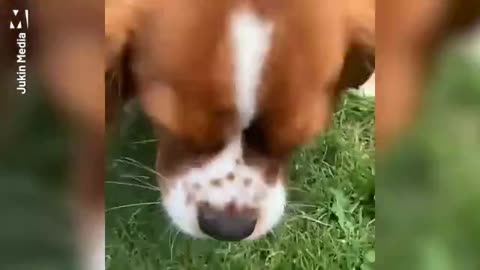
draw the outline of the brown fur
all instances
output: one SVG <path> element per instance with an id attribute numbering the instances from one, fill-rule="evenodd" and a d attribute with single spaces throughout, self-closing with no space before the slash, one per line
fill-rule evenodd
<path id="1" fill-rule="evenodd" d="M 474 21 L 480 17 L 480 5 L 474 1 L 462 0 L 453 0 L 443 1 L 429 0 L 420 2 L 416 1 L 379 1 L 378 6 L 378 16 L 377 21 L 379 26 L 378 43 L 379 48 L 378 55 L 378 71 L 377 81 L 378 89 L 376 113 L 376 129 L 377 147 L 382 152 L 396 140 L 415 118 L 422 96 L 422 90 L 434 56 L 446 39 L 468 28 Z"/>
<path id="2" fill-rule="evenodd" d="M 107 4 L 106 30 L 108 63 L 119 62 L 121 49 L 129 48 L 130 57 L 129 65 L 135 82 L 135 88 L 146 112 L 156 125 L 163 126 L 190 148 L 200 152 L 217 150 L 221 148 L 229 134 L 238 130 L 237 117 L 234 104 L 232 84 L 232 70 L 229 55 L 230 44 L 225 36 L 227 14 L 233 9 L 247 4 L 275 23 L 275 31 L 271 57 L 267 60 L 259 98 L 259 114 L 252 127 L 256 137 L 262 138 L 263 151 L 275 157 L 288 155 L 294 148 L 307 142 L 327 127 L 334 108 L 339 88 L 356 85 L 366 80 L 371 72 L 358 64 L 374 52 L 374 1 L 367 0 L 361 1 L 317 1 L 219 0 L 205 1 L 183 0 L 174 1 L 160 0 L 147 0 L 131 2 L 124 0 L 108 9 L 112 5 Z M 349 67 L 348 72 L 342 70 L 351 63 L 344 63 L 348 51 L 359 72 Z M 117 11 L 123 7 L 129 7 L 128 11 Z M 107 14 L 123 14 L 114 17 Z"/>

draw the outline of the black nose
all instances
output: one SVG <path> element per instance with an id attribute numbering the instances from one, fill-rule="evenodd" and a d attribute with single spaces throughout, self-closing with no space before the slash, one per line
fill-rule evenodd
<path id="1" fill-rule="evenodd" d="M 256 211 L 251 210 L 235 211 L 231 211 L 228 207 L 224 210 L 217 210 L 206 204 L 200 204 L 198 207 L 198 221 L 200 229 L 206 234 L 218 240 L 227 241 L 239 241 L 246 238 L 252 234 L 255 228 L 257 220 L 255 215 Z"/>

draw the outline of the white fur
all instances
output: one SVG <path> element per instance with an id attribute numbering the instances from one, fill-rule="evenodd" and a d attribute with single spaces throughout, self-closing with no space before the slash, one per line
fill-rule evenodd
<path id="1" fill-rule="evenodd" d="M 206 238 L 205 234 L 201 232 L 197 220 L 197 202 L 206 202 L 219 209 L 224 208 L 228 203 L 233 202 L 239 207 L 257 208 L 259 214 L 256 227 L 249 239 L 255 239 L 264 235 L 274 227 L 280 220 L 283 214 L 286 203 L 286 193 L 282 181 L 278 180 L 276 184 L 271 186 L 266 184 L 264 177 L 259 168 L 236 163 L 236 160 L 242 157 L 241 138 L 237 137 L 218 155 L 202 168 L 192 168 L 174 180 L 175 184 L 163 198 L 163 204 L 173 223 L 184 232 L 197 238 Z M 213 179 L 222 179 L 222 186 L 214 186 L 209 183 Z M 187 193 L 194 194 L 194 202 L 187 205 Z M 227 180 L 226 176 L 232 171 L 236 177 L 233 181 Z M 243 180 L 248 177 L 253 181 L 247 187 Z M 199 185 L 201 189 L 195 190 L 194 185 Z"/>
<path id="2" fill-rule="evenodd" d="M 243 128 L 247 127 L 255 114 L 256 106 L 257 92 L 265 59 L 270 48 L 273 29 L 273 23 L 268 21 L 263 20 L 247 9 L 243 9 L 233 14 L 231 18 L 230 31 L 233 48 L 234 76 L 237 106 L 240 114 L 240 121 Z"/>
<path id="3" fill-rule="evenodd" d="M 359 96 L 366 97 L 375 97 L 375 73 L 373 73 L 369 79 L 362 85 L 357 89 L 349 89 L 350 92 Z"/>
<path id="4" fill-rule="evenodd" d="M 252 240 L 260 238 L 268 232 L 279 223 L 283 215 L 284 211 L 287 201 L 286 191 L 282 183 L 279 180 L 275 186 L 271 187 L 267 190 L 267 195 L 265 199 L 262 203 L 260 207 L 261 211 L 258 213 L 260 214 L 254 232 L 246 240 Z"/>

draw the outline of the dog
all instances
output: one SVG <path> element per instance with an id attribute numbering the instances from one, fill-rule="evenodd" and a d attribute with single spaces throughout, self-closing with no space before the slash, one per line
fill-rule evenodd
<path id="1" fill-rule="evenodd" d="M 363 84 L 371 76 L 375 50 L 375 1 L 365 0 L 288 1 L 250 0 L 216 0 L 208 1 L 186 0 L 161 0 L 115 1 L 106 1 L 105 34 L 105 54 L 107 81 L 107 117 L 109 124 L 115 121 L 118 109 L 130 98 L 138 98 L 158 138 L 156 167 L 163 205 L 172 223 L 185 233 L 196 238 L 211 238 L 228 241 L 253 240 L 264 236 L 281 221 L 286 203 L 286 164 L 294 150 L 308 143 L 328 128 L 337 102 L 343 90 Z"/>
<path id="2" fill-rule="evenodd" d="M 450 39 L 455 38 L 470 31 L 474 26 L 480 22 L 480 5 L 474 1 L 458 0 L 448 0 L 442 1 L 429 0 L 420 2 L 416 1 L 377 1 L 377 23 L 380 27 L 377 36 L 377 45 L 381 48 L 377 51 L 378 71 L 377 81 L 378 91 L 376 113 L 376 143 L 377 149 L 381 155 L 393 146 L 411 124 L 419 112 L 423 97 L 423 90 L 436 56 L 444 44 Z"/>

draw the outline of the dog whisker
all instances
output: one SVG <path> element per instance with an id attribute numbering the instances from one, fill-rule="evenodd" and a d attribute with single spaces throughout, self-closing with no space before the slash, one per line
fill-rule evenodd
<path id="1" fill-rule="evenodd" d="M 160 202 L 156 201 L 158 202 L 146 202 L 131 204 L 121 205 L 109 208 L 108 210 L 107 208 L 105 212 L 109 212 L 115 210 L 126 208 L 141 206 L 156 205 L 158 205 L 162 203 Z"/>
<path id="2" fill-rule="evenodd" d="M 136 184 L 122 182 L 112 181 L 105 181 L 105 183 L 109 184 L 113 184 L 120 185 L 136 187 L 140 188 L 147 189 L 155 191 L 157 191 L 160 189 L 150 187 L 148 186 Z"/>
<path id="3" fill-rule="evenodd" d="M 297 207 L 307 207 L 316 208 L 320 208 L 323 206 L 319 205 L 308 204 L 298 203 L 289 203 L 288 207 L 293 209 Z"/>
<path id="4" fill-rule="evenodd" d="M 135 176 L 129 175 L 122 175 L 119 177 L 123 178 L 132 179 L 152 189 L 159 191 L 159 188 L 156 186 L 151 184 L 146 181 L 142 180 Z"/>
<path id="5" fill-rule="evenodd" d="M 166 181 L 169 179 L 155 170 L 133 159 L 126 157 L 125 158 L 119 159 L 116 161 L 122 163 L 132 165 L 138 168 L 144 169 L 144 170 L 154 174 L 159 177 Z"/>
<path id="6" fill-rule="evenodd" d="M 144 140 L 131 142 L 131 144 L 142 144 L 153 143 L 159 141 L 156 139 L 148 139 Z"/>

